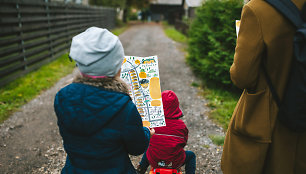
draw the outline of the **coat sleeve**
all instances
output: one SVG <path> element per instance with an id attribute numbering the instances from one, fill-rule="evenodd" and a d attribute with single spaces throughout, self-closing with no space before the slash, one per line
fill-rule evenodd
<path id="1" fill-rule="evenodd" d="M 251 89 L 256 86 L 260 68 L 261 61 L 264 50 L 264 43 L 261 28 L 260 22 L 254 12 L 249 6 L 245 5 L 242 10 L 241 23 L 237 41 L 236 49 L 235 50 L 234 61 L 230 69 L 230 73 L 233 83 L 238 87 L 242 89 Z"/>
<path id="2" fill-rule="evenodd" d="M 143 127 L 141 117 L 138 112 L 136 106 L 130 102 L 128 108 L 127 114 L 128 112 L 128 114 L 126 118 L 126 123 L 123 130 L 123 140 L 125 144 L 127 150 L 130 155 L 139 155 L 145 152 L 145 151 L 148 146 L 150 137 L 150 133 L 148 129 Z"/>

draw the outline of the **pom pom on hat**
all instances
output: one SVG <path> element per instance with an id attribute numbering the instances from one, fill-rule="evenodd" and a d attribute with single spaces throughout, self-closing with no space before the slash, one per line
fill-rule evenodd
<path id="1" fill-rule="evenodd" d="M 114 77 L 118 72 L 121 67 L 124 57 L 124 50 L 120 41 L 118 37 L 113 34 L 106 29 L 95 27 L 90 27 L 85 31 L 73 37 L 72 40 L 69 56 L 74 60 L 75 60 L 78 67 L 80 71 L 84 74 L 91 76 L 103 76 Z"/>

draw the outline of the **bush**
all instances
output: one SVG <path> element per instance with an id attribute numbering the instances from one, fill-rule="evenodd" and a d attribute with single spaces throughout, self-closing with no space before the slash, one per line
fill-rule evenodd
<path id="1" fill-rule="evenodd" d="M 136 12 L 132 13 L 134 12 L 130 12 L 128 16 L 128 20 L 133 20 L 131 21 L 135 20 L 138 20 L 138 13 Z"/>
<path id="2" fill-rule="evenodd" d="M 187 62 L 198 75 L 203 79 L 227 86 L 231 86 L 231 82 L 229 72 L 230 67 L 233 61 L 236 41 L 235 20 L 240 18 L 243 2 L 240 0 L 207 0 L 202 6 L 197 9 L 195 18 L 192 23 L 188 33 L 189 38 L 188 41 L 188 53 Z"/>

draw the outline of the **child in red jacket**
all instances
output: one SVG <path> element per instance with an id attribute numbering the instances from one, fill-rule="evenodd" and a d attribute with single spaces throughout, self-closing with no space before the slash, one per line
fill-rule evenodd
<path id="1" fill-rule="evenodd" d="M 188 138 L 188 130 L 184 122 L 180 119 L 183 115 L 183 114 L 179 107 L 179 102 L 177 97 L 175 93 L 171 90 L 167 90 L 162 93 L 162 97 L 164 113 L 165 114 L 166 126 L 160 127 L 155 128 L 155 134 L 151 137 L 149 146 L 147 150 L 144 154 L 140 163 L 136 170 L 140 174 L 144 174 L 150 164 L 153 168 L 168 168 L 177 169 L 185 164 L 185 168 L 186 174 L 194 174 L 196 167 L 196 158 L 195 154 L 191 151 L 186 151 L 183 149 L 187 142 Z"/>

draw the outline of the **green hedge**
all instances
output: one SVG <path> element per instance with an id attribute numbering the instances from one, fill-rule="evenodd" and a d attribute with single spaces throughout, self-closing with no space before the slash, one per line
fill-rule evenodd
<path id="1" fill-rule="evenodd" d="M 207 0 L 202 6 L 197 9 L 196 13 L 196 17 L 192 23 L 188 33 L 189 38 L 188 43 L 188 52 L 187 63 L 191 66 L 195 73 L 205 80 L 211 81 L 228 86 L 231 84 L 229 69 L 232 63 L 235 49 L 236 41 L 235 20 L 240 19 L 241 12 L 243 4 L 242 0 Z"/>

